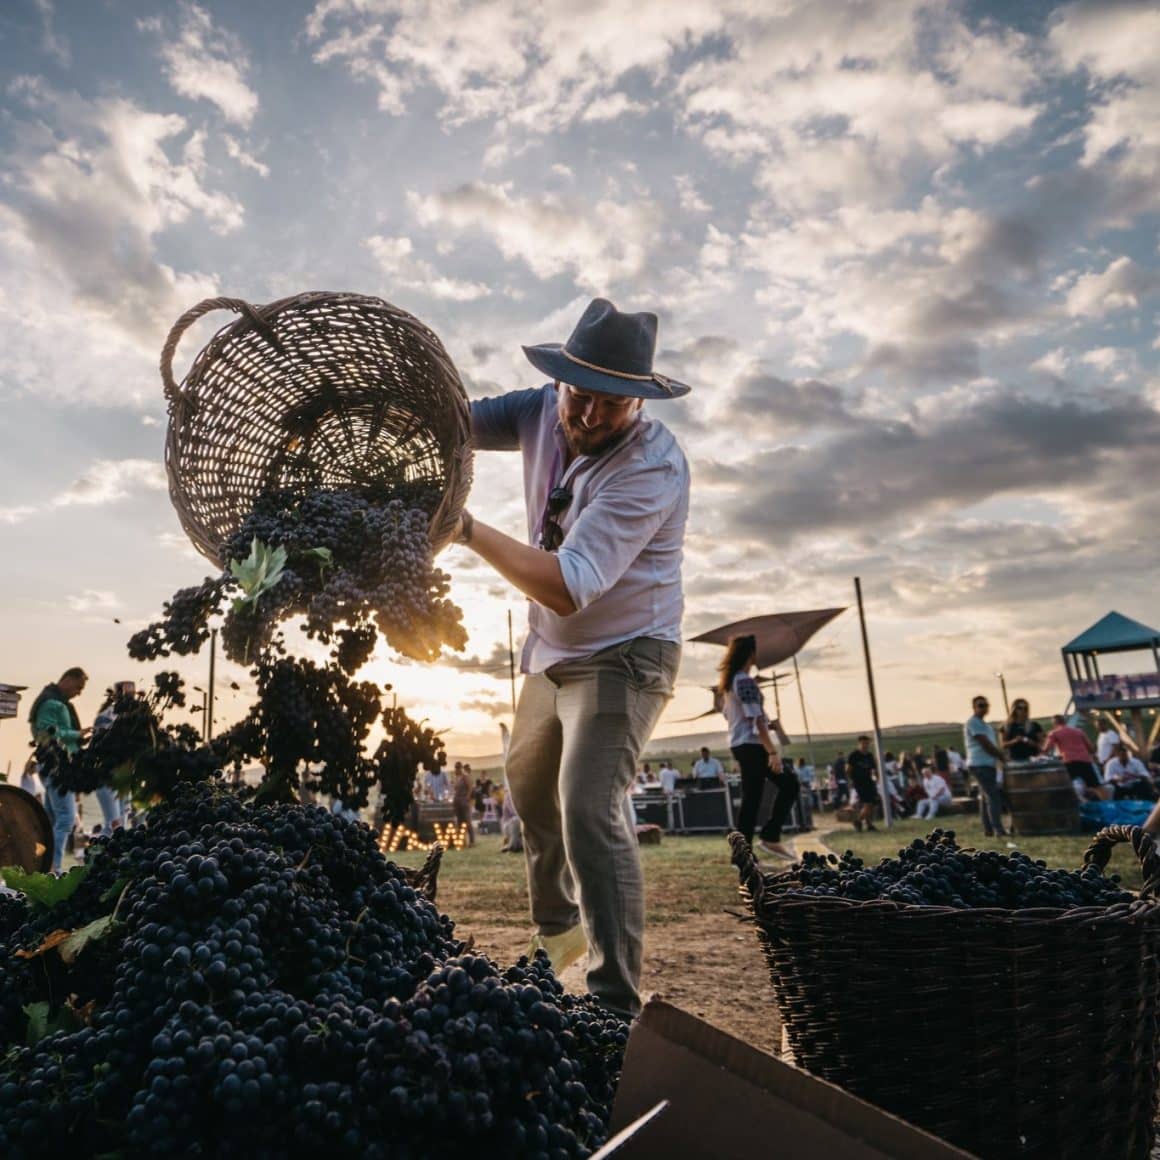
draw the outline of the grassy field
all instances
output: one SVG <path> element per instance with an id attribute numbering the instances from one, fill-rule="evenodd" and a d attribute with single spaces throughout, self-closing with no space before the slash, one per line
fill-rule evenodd
<path id="1" fill-rule="evenodd" d="M 1051 867 L 1077 869 L 1083 866 L 1083 854 L 1090 842 L 1091 835 L 1015 836 L 1004 838 L 986 838 L 977 816 L 955 815 L 931 823 L 906 820 L 898 822 L 888 831 L 881 828 L 875 833 L 858 833 L 850 825 L 840 825 L 826 832 L 826 822 L 819 822 L 825 843 L 838 854 L 848 849 L 872 864 L 883 858 L 895 856 L 899 849 L 917 837 L 925 836 L 934 825 L 953 830 L 960 845 L 980 849 L 994 849 L 1006 852 L 1017 850 L 1034 859 L 1042 859 Z M 1124 845 L 1114 851 L 1107 872 L 1118 874 L 1127 889 L 1140 890 L 1142 883 L 1138 862 L 1129 845 Z"/>
<path id="2" fill-rule="evenodd" d="M 724 907 L 738 907 L 737 874 L 730 862 L 729 849 L 724 836 L 691 835 L 686 837 L 665 835 L 661 845 L 641 847 L 646 887 L 646 912 L 648 924 L 676 923 L 695 915 L 719 914 Z M 523 854 L 500 854 L 500 837 L 481 834 L 474 848 L 445 853 L 438 881 L 438 906 L 458 922 L 527 922 L 528 906 Z M 392 855 L 399 864 L 412 867 L 421 866 L 424 855 L 416 852 Z"/>
<path id="3" fill-rule="evenodd" d="M 645 875 L 647 920 L 650 925 L 678 923 L 692 916 L 719 914 L 725 909 L 739 909 L 736 875 L 724 835 L 665 836 L 661 845 L 640 848 Z M 439 907 L 462 923 L 526 923 L 528 907 L 523 855 L 500 853 L 500 837 L 481 835 L 474 848 L 446 853 L 439 877 Z M 1085 835 L 985 838 L 977 816 L 955 815 L 935 823 L 954 831 L 961 845 L 981 849 L 1018 850 L 1053 867 L 1078 869 L 1091 837 Z M 896 855 L 899 849 L 934 828 L 929 824 L 905 819 L 890 830 L 859 834 L 849 825 L 835 823 L 823 813 L 814 816 L 822 840 L 837 854 L 849 849 L 870 863 Z M 1142 884 L 1138 864 L 1129 846 L 1114 852 L 1109 871 L 1119 874 L 1126 888 L 1138 890 Z M 425 855 L 415 852 L 393 855 L 401 865 L 418 867 Z"/>

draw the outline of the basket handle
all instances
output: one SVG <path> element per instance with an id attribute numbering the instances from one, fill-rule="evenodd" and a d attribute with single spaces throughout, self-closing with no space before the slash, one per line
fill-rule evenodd
<path id="1" fill-rule="evenodd" d="M 759 904 L 764 891 L 764 882 L 760 869 L 749 844 L 741 833 L 734 831 L 727 836 L 732 852 L 732 861 L 738 871 L 741 882 L 752 896 L 755 906 Z"/>
<path id="2" fill-rule="evenodd" d="M 1156 897 L 1160 892 L 1160 856 L 1153 836 L 1138 826 L 1112 825 L 1100 830 L 1093 838 L 1083 857 L 1084 866 L 1095 865 L 1102 872 L 1107 866 L 1113 847 L 1122 842 L 1130 842 L 1140 862 L 1144 883 L 1140 897 Z"/>
<path id="3" fill-rule="evenodd" d="M 261 312 L 265 307 L 256 307 L 241 299 L 218 297 L 204 300 L 181 315 L 171 329 L 161 352 L 160 371 L 167 400 L 173 404 L 179 397 L 179 388 L 173 377 L 172 361 L 182 335 L 195 321 L 204 315 L 218 309 L 228 309 L 247 317 L 256 330 L 279 351 L 283 349 L 268 321 Z"/>

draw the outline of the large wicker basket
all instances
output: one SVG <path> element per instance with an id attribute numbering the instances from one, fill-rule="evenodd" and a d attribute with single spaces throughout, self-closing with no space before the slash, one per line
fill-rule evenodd
<path id="1" fill-rule="evenodd" d="M 797 1064 L 981 1157 L 1147 1158 L 1151 1149 L 1157 1096 L 1157 1015 L 1160 998 L 1160 861 L 1151 837 L 1136 827 L 1110 827 L 1097 834 L 1084 858 L 1103 868 L 1116 842 L 1131 842 L 1143 866 L 1145 886 L 1140 900 L 1119 907 L 1060 910 L 967 910 L 802 895 L 785 875 L 763 874 L 741 835 L 731 835 L 734 858 L 770 971 L 777 1007 Z"/>
<path id="2" fill-rule="evenodd" d="M 470 486 L 469 405 L 458 375 L 436 335 L 413 316 L 377 298 L 350 293 L 309 292 L 257 307 L 231 297 L 205 300 L 182 315 L 171 330 L 161 354 L 161 373 L 170 410 L 166 454 L 170 494 L 183 526 L 198 550 L 221 567 L 221 547 L 241 524 L 260 495 L 271 490 L 413 484 L 432 495 L 430 537 L 436 552 L 450 542 Z M 221 308 L 242 316 L 217 332 L 197 355 L 180 386 L 173 379 L 172 362 L 180 337 L 196 319 Z"/>

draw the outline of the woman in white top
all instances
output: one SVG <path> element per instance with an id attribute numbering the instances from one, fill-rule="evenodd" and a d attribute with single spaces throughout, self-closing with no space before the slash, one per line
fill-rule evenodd
<path id="1" fill-rule="evenodd" d="M 781 830 L 799 794 L 799 783 L 795 774 L 783 772 L 765 711 L 761 692 L 751 673 L 756 661 L 757 644 L 754 635 L 731 638 L 719 668 L 717 701 L 728 723 L 730 749 L 741 771 L 742 798 L 737 828 L 752 846 L 765 779 L 773 781 L 779 790 L 769 819 L 761 831 L 757 848 L 769 855 L 791 861 L 795 858 L 793 852 L 781 842 Z M 780 723 L 774 720 L 773 726 L 783 740 Z"/>

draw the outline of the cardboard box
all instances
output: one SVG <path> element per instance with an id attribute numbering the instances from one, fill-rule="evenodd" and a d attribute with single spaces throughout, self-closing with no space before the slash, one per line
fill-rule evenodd
<path id="1" fill-rule="evenodd" d="M 614 1136 L 667 1100 L 670 1106 L 640 1123 L 608 1153 L 618 1160 L 752 1160 L 753 1155 L 770 1154 L 781 1160 L 800 1158 L 832 1160 L 972 1160 L 970 1155 L 833 1085 L 792 1067 L 659 999 L 647 1003 L 631 1032 L 610 1128 Z"/>

